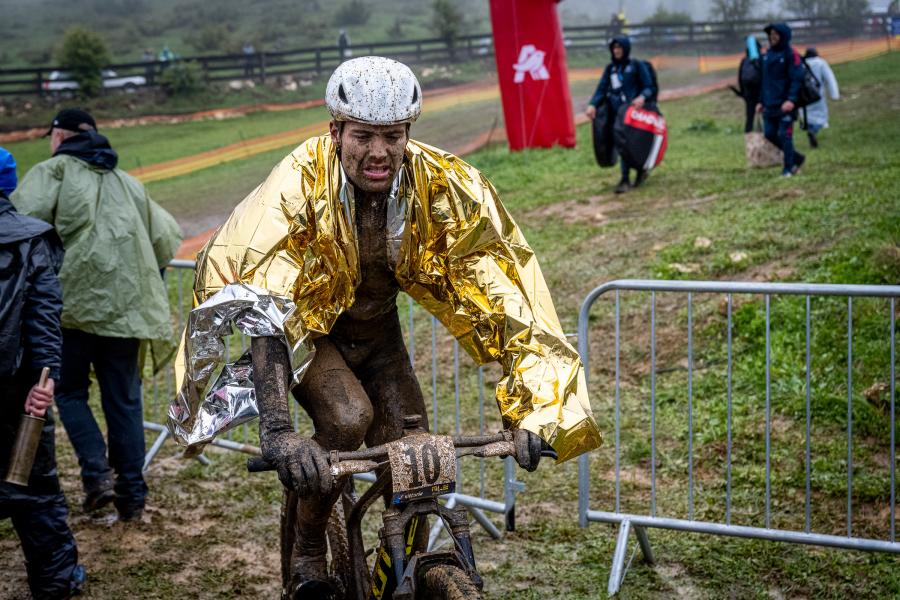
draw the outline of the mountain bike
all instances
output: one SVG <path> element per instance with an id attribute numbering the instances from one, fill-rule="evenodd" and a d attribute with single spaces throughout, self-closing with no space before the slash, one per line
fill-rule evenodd
<path id="1" fill-rule="evenodd" d="M 477 572 L 467 510 L 463 507 L 449 509 L 438 502 L 438 497 L 455 492 L 458 459 L 468 456 L 484 458 L 516 456 L 513 433 L 508 431 L 486 436 L 443 436 L 426 433 L 419 428 L 419 416 L 406 416 L 403 436 L 396 441 L 353 452 L 330 452 L 330 468 L 335 479 L 374 471 L 377 480 L 358 498 L 350 476 L 332 513 L 327 530 L 329 569 L 333 600 L 410 600 L 433 599 L 457 600 L 482 598 L 483 581 Z M 362 532 L 362 519 L 374 502 L 384 496 L 391 500 L 384 511 L 373 565 L 368 565 Z M 450 535 L 453 547 L 443 551 L 427 551 L 428 516 L 440 518 Z M 290 569 L 294 544 L 291 528 L 282 526 L 282 554 L 283 600 L 291 600 Z M 261 457 L 248 459 L 249 472 L 272 470 L 273 466 Z M 555 453 L 548 449 L 541 454 L 555 457 Z"/>

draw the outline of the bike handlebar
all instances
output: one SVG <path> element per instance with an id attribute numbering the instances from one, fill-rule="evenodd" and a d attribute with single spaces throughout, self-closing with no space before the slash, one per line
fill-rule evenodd
<path id="1" fill-rule="evenodd" d="M 458 449 L 466 449 L 477 448 L 476 452 L 461 452 L 457 456 L 470 455 L 478 456 L 481 449 L 481 456 L 511 456 L 515 454 L 515 449 L 510 432 L 502 432 L 498 434 L 470 436 L 452 436 L 453 446 Z M 378 461 L 386 459 L 388 454 L 387 445 L 381 445 L 357 451 L 330 453 L 330 462 L 333 467 L 341 463 L 357 463 L 346 469 L 341 469 L 342 474 L 347 474 L 368 472 L 377 466 Z M 275 470 L 276 466 L 260 456 L 247 459 L 247 470 L 252 473 Z M 495 446 L 488 450 L 488 455 L 483 452 L 489 446 Z M 541 454 L 547 456 L 549 451 L 545 451 Z M 508 444 L 508 446 L 498 446 L 498 444 Z M 551 455 L 556 458 L 555 452 Z"/>

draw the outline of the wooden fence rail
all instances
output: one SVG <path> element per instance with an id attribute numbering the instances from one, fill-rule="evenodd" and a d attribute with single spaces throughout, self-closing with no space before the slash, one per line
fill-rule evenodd
<path id="1" fill-rule="evenodd" d="M 251 79 L 261 83 L 271 78 L 287 76 L 312 78 L 332 71 L 341 61 L 340 50 L 335 45 L 280 51 L 209 56 L 190 56 L 171 61 L 134 62 L 113 64 L 103 70 L 113 72 L 119 78 L 129 78 L 128 83 L 115 85 L 111 75 L 106 78 L 111 90 L 113 85 L 129 90 L 135 87 L 159 85 L 166 70 L 177 64 L 188 64 L 199 70 L 204 80 L 211 82 Z M 767 21 L 755 19 L 737 22 L 647 23 L 626 25 L 622 28 L 606 25 L 577 26 L 564 28 L 565 44 L 569 53 L 603 51 L 610 37 L 617 33 L 627 33 L 641 50 L 664 50 L 680 52 L 732 52 L 742 46 L 742 39 L 749 34 L 760 34 Z M 354 45 L 348 49 L 353 56 L 374 55 L 387 56 L 415 65 L 488 59 L 493 57 L 493 41 L 490 33 L 456 37 L 451 43 L 439 38 L 394 41 Z M 885 14 L 871 14 L 853 32 L 847 31 L 845 23 L 823 18 L 787 20 L 794 31 L 794 44 L 809 44 L 851 35 L 869 38 L 888 35 L 890 17 Z M 59 89 L 66 78 L 64 66 L 34 68 L 0 69 L 0 95 L 41 95 L 71 92 Z"/>

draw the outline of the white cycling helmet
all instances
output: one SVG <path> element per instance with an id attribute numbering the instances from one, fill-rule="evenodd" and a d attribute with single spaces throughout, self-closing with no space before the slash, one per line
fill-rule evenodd
<path id="1" fill-rule="evenodd" d="M 326 92 L 326 106 L 335 121 L 352 121 L 376 125 L 389 125 L 414 122 L 420 116 L 422 105 L 422 93 L 416 77 L 406 65 L 391 59 L 375 56 L 368 56 L 349 60 L 338 66 L 328 81 Z"/>

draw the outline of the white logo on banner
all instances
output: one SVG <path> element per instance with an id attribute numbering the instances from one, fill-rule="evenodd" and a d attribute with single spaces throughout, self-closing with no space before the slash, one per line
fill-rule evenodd
<path id="1" fill-rule="evenodd" d="M 514 82 L 520 84 L 524 82 L 526 73 L 530 74 L 533 80 L 546 80 L 550 78 L 549 72 L 544 64 L 545 52 L 538 50 L 533 44 L 528 44 L 521 47 L 518 63 L 512 66 L 515 71 Z"/>

